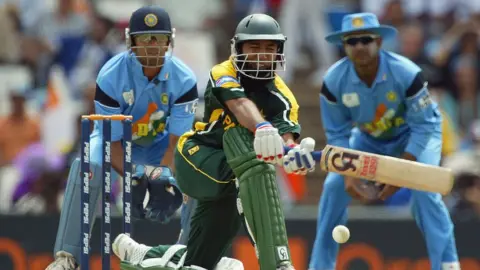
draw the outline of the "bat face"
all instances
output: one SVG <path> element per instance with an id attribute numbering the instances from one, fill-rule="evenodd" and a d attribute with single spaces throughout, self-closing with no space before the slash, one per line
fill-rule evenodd
<path id="1" fill-rule="evenodd" d="M 335 172 L 347 176 L 369 180 L 385 184 L 430 192 L 440 193 L 444 195 L 449 194 L 453 186 L 453 172 L 449 169 L 440 167 L 387 156 L 364 152 L 335 146 L 328 145 L 323 149 L 320 162 L 321 170 L 329 172 Z"/>
<path id="2" fill-rule="evenodd" d="M 322 163 L 322 168 L 326 171 L 335 171 L 339 173 L 343 172 L 358 178 L 373 179 L 375 178 L 378 164 L 378 157 L 371 155 L 367 153 L 360 154 L 350 150 L 346 149 L 343 151 L 330 146 L 326 146 L 329 148 L 324 150 L 325 156 L 324 163 Z"/>

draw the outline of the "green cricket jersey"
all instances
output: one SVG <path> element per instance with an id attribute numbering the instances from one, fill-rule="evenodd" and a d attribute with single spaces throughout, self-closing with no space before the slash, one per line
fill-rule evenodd
<path id="1" fill-rule="evenodd" d="M 205 110 L 202 122 L 196 122 L 194 132 L 188 132 L 182 136 L 179 142 L 179 148 L 187 138 L 193 139 L 201 144 L 217 148 L 222 148 L 223 136 L 225 130 L 226 130 L 239 124 L 225 104 L 226 101 L 239 98 L 248 98 L 255 103 L 266 120 L 272 123 L 279 131 L 280 135 L 287 133 L 293 133 L 296 139 L 298 137 L 301 129 L 298 120 L 298 114 L 299 106 L 293 94 L 283 81 L 278 75 L 272 80 L 241 80 L 230 59 L 224 62 L 216 65 L 211 69 L 209 82 L 208 82 L 205 94 Z"/>

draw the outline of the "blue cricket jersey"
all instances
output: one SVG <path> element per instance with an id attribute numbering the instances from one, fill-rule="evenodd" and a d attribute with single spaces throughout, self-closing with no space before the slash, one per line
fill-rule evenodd
<path id="1" fill-rule="evenodd" d="M 321 116 L 328 144 L 344 147 L 349 147 L 349 139 L 352 133 L 352 128 L 356 127 L 365 135 L 378 144 L 394 141 L 403 136 L 409 136 L 408 143 L 403 151 L 408 152 L 418 157 L 428 144 L 431 139 L 436 139 L 441 136 L 441 115 L 436 104 L 430 97 L 427 87 L 427 83 L 422 76 L 421 69 L 411 61 L 397 54 L 381 50 L 379 60 L 379 66 L 376 78 L 371 87 L 362 82 L 355 71 L 353 63 L 347 58 L 340 60 L 331 67 L 325 75 L 320 97 Z"/>
<path id="2" fill-rule="evenodd" d="M 169 134 L 179 136 L 192 128 L 198 99 L 198 94 L 195 75 L 189 67 L 176 57 L 166 57 L 160 73 L 151 81 L 144 75 L 142 67 L 136 58 L 127 51 L 116 55 L 105 64 L 100 71 L 96 81 L 95 108 L 95 113 L 108 115 L 117 114 L 133 115 L 132 135 L 134 144 L 144 147 L 148 147 L 155 141 L 167 138 Z M 123 130 L 120 122 L 113 122 L 112 127 L 112 141 L 122 140 Z M 94 133 L 101 132 L 102 128 L 98 121 L 95 121 Z"/>

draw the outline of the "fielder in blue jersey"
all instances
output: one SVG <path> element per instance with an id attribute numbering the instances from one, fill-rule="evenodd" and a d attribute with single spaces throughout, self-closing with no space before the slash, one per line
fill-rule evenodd
<path id="1" fill-rule="evenodd" d="M 342 30 L 326 36 L 326 40 L 331 43 L 343 46 L 347 56 L 333 65 L 326 73 L 320 96 L 321 116 L 328 144 L 374 153 L 402 158 L 432 165 L 439 165 L 442 145 L 441 123 L 442 119 L 436 103 L 430 98 L 426 82 L 419 67 L 404 57 L 381 49 L 382 40 L 396 35 L 395 28 L 380 25 L 376 16 L 369 13 L 359 13 L 345 16 L 342 23 Z M 397 191 L 397 187 L 387 185 L 378 188 L 376 193 L 366 192 L 372 188 L 364 189 L 360 179 L 349 178 L 336 173 L 329 173 L 324 184 L 323 192 L 319 203 L 317 233 L 309 266 L 311 270 L 334 270 L 339 247 L 332 237 L 334 226 L 347 223 L 347 207 L 353 197 L 363 200 L 371 200 L 372 196 L 385 200 Z M 417 224 L 425 239 L 432 270 L 449 269 L 460 269 L 455 242 L 452 222 L 440 194 L 412 190 L 412 212 Z M 308 169 L 311 165 L 307 164 L 304 168 Z M 423 180 L 418 176 L 418 181 Z"/>
<path id="2" fill-rule="evenodd" d="M 132 135 L 133 141 L 132 158 L 135 169 L 132 183 L 136 183 L 132 190 L 133 196 L 133 206 L 132 213 L 135 217 L 165 223 L 182 204 L 183 199 L 173 176 L 173 155 L 179 136 L 192 128 L 198 97 L 196 78 L 192 71 L 180 60 L 172 55 L 174 40 L 174 33 L 168 13 L 161 8 L 153 6 L 139 8 L 132 14 L 126 34 L 128 51 L 116 55 L 105 64 L 99 73 L 96 82 L 95 113 L 106 115 L 121 114 L 133 116 Z M 81 185 L 79 175 L 79 158 L 72 164 L 65 195 L 55 247 L 55 261 L 46 269 L 53 270 L 73 270 L 79 265 L 81 243 L 80 228 L 80 199 Z M 102 180 L 101 172 L 102 156 L 102 127 L 101 122 L 96 121 L 90 139 L 90 159 L 92 174 L 90 185 L 90 216 L 95 216 L 96 205 L 101 194 Z M 117 173 L 123 173 L 123 150 L 122 145 L 123 131 L 121 122 L 112 121 L 111 164 Z M 143 201 L 148 188 L 150 195 L 147 206 L 143 208 Z M 154 167 L 162 167 L 162 173 L 150 173 Z M 188 218 L 182 218 L 182 227 L 188 226 Z"/>

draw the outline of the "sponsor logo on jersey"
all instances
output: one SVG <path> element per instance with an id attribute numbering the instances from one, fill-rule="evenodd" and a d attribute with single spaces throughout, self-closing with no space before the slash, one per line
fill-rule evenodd
<path id="1" fill-rule="evenodd" d="M 352 107 L 359 106 L 360 104 L 360 99 L 358 94 L 356 93 L 348 93 L 342 95 L 342 102 L 345 106 L 350 108 Z"/>
<path id="2" fill-rule="evenodd" d="M 198 100 L 196 100 L 192 102 L 191 103 L 186 105 L 185 107 L 185 111 L 186 113 L 195 114 L 198 107 Z"/>
<path id="3" fill-rule="evenodd" d="M 234 83 L 239 84 L 239 83 L 236 78 L 235 78 L 231 76 L 223 76 L 216 80 L 215 84 L 217 87 L 221 87 L 225 85 L 226 83 L 230 82 Z"/>
<path id="4" fill-rule="evenodd" d="M 193 155 L 200 150 L 199 146 L 197 145 L 193 147 L 188 150 L 189 155 Z"/>

